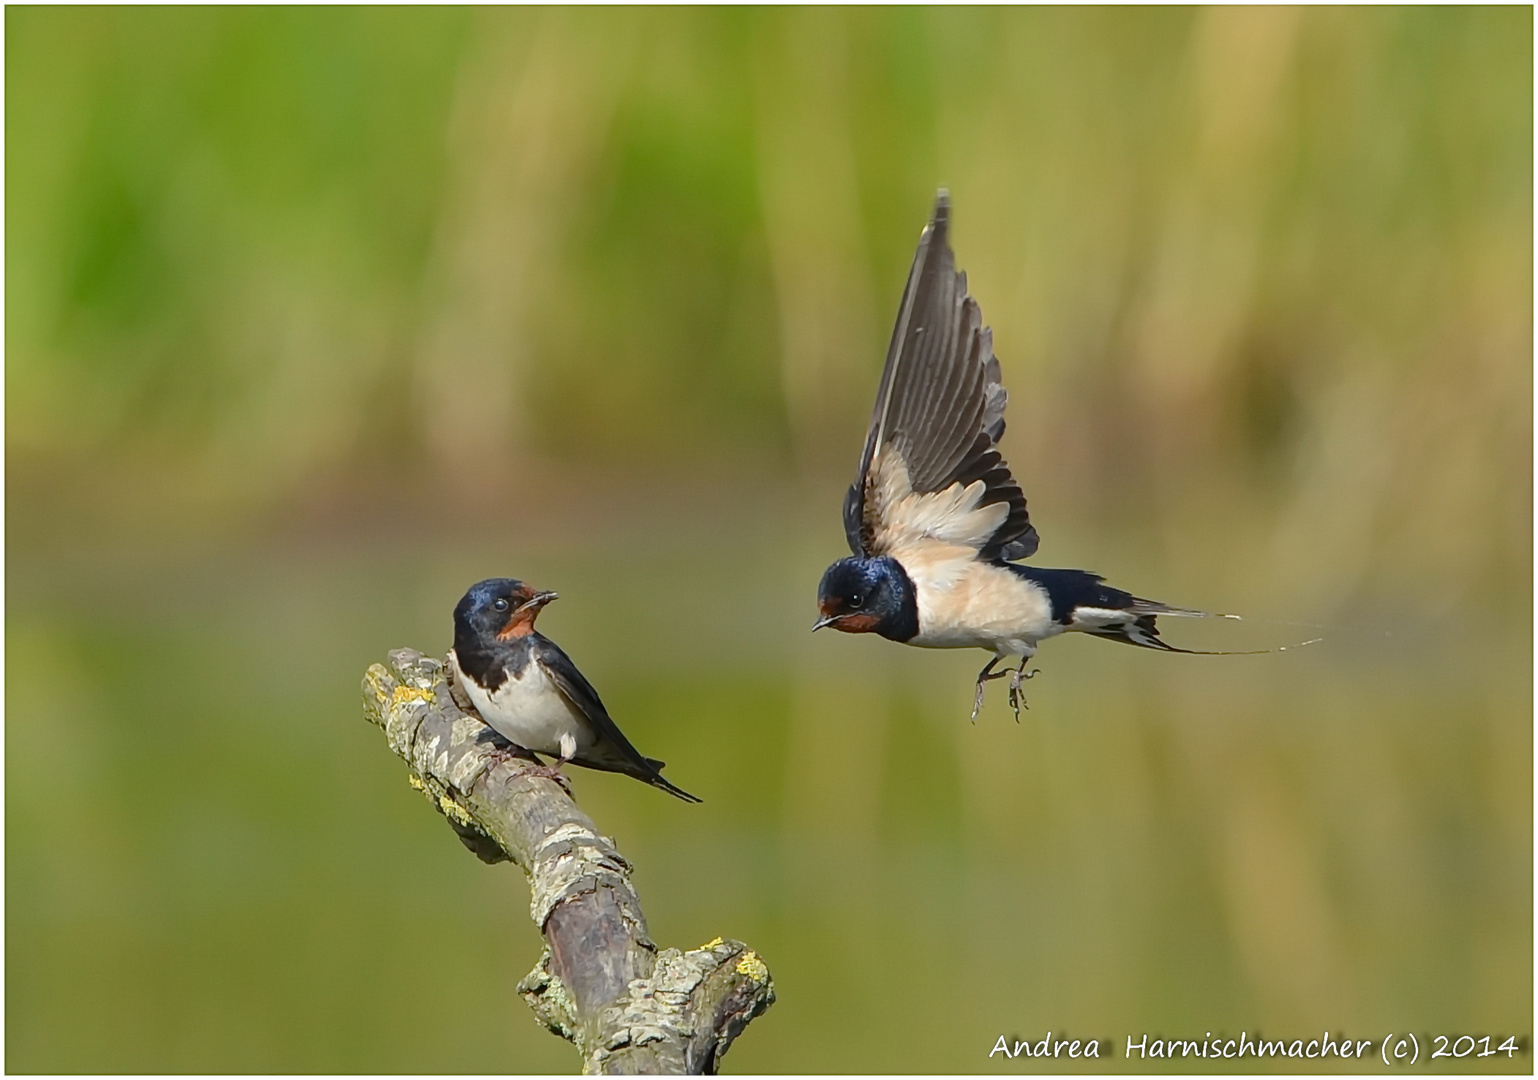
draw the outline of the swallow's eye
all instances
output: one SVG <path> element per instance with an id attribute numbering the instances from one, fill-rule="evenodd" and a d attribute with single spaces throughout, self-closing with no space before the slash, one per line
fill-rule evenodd
<path id="1" fill-rule="evenodd" d="M 507 599 L 503 598 L 498 598 L 493 605 L 494 609 L 499 612 L 506 612 L 509 608 L 509 603 Z"/>
<path id="2" fill-rule="evenodd" d="M 851 594 L 848 598 L 849 605 L 853 608 L 860 608 L 863 604 L 863 598 L 861 594 L 857 592 Z"/>

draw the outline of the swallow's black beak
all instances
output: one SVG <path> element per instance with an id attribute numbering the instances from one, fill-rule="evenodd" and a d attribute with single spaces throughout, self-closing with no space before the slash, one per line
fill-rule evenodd
<path id="1" fill-rule="evenodd" d="M 842 616 L 838 615 L 826 615 L 819 618 L 813 625 L 812 630 L 814 632 L 830 625 L 837 621 Z"/>
<path id="2" fill-rule="evenodd" d="M 551 591 L 541 591 L 536 593 L 517 608 L 515 614 L 527 611 L 537 611 L 550 602 L 558 598 L 558 593 Z"/>

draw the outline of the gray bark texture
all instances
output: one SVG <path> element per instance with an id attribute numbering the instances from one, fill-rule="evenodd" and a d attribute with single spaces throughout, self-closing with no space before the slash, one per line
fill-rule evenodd
<path id="1" fill-rule="evenodd" d="M 774 987 L 766 964 L 742 943 L 718 938 L 698 949 L 658 949 L 650 939 L 627 862 L 556 781 L 527 774 L 528 764 L 498 749 L 498 737 L 455 698 L 447 664 L 404 648 L 390 653 L 388 664 L 371 666 L 363 680 L 365 718 L 383 729 L 391 749 L 408 763 L 409 779 L 448 820 L 467 847 L 485 862 L 513 861 L 525 872 L 531 884 L 530 914 L 547 942 L 541 958 L 517 987 L 540 1022 L 578 1047 L 586 1074 L 715 1074 L 722 1056 L 747 1023 L 774 1003 Z"/>

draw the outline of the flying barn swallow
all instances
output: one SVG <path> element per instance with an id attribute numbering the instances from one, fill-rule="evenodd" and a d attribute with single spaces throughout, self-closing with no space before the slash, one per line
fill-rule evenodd
<path id="1" fill-rule="evenodd" d="M 557 759 L 557 765 L 543 768 L 543 774 L 559 778 L 559 768 L 568 762 L 589 768 L 626 774 L 690 802 L 701 802 L 660 775 L 665 762 L 641 756 L 609 716 L 596 691 L 560 647 L 534 629 L 535 619 L 544 606 L 558 597 L 556 593 L 537 590 L 516 579 L 489 579 L 472 586 L 455 607 L 453 662 L 459 684 L 487 725 L 520 748 Z"/>
<path id="2" fill-rule="evenodd" d="M 980 709 L 986 680 L 1010 674 L 1009 700 L 1018 721 L 1026 665 L 1042 640 L 1070 630 L 1161 651 L 1189 653 L 1161 641 L 1156 623 L 1157 616 L 1205 616 L 1206 612 L 1170 607 L 1105 585 L 1101 576 L 1081 570 L 1033 568 L 1016 563 L 1036 552 L 1039 537 L 1028 516 L 1025 497 L 998 451 L 1007 399 L 991 337 L 948 244 L 949 196 L 940 191 L 932 219 L 922 234 L 898 312 L 857 477 L 846 497 L 842 516 L 852 555 L 830 565 L 820 583 L 817 629 L 828 626 L 847 633 L 876 633 L 891 640 L 928 648 L 985 648 L 996 654 L 976 677 L 972 719 Z M 996 664 L 1013 656 L 1021 659 L 1014 672 L 992 672 Z"/>

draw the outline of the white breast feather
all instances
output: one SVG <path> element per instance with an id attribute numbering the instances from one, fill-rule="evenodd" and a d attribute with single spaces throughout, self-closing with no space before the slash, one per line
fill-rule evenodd
<path id="1" fill-rule="evenodd" d="M 1010 570 L 969 559 L 964 561 L 952 558 L 933 559 L 927 552 L 901 559 L 904 568 L 912 579 L 919 607 L 919 634 L 908 643 L 935 649 L 982 648 L 1017 656 L 1033 656 L 1037 641 L 1063 632 L 1063 625 L 1052 620 L 1052 605 L 1044 591 Z"/>
<path id="2" fill-rule="evenodd" d="M 560 692 L 539 663 L 530 661 L 517 678 L 509 677 L 491 694 L 459 671 L 460 685 L 488 725 L 521 748 L 552 756 L 564 756 L 563 740 L 570 746 L 574 740 L 577 753 L 587 750 L 596 742 L 586 718 Z"/>

